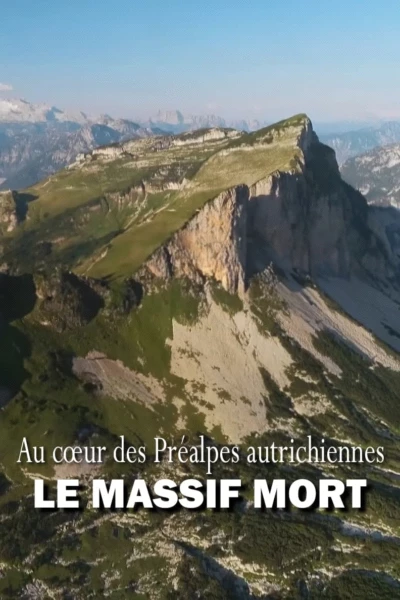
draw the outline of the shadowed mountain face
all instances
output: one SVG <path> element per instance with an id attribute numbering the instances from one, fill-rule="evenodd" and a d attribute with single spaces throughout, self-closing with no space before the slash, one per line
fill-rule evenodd
<path id="1" fill-rule="evenodd" d="M 399 588 L 398 552 L 400 543 L 399 448 L 400 420 L 399 237 L 392 209 L 371 207 L 360 193 L 342 180 L 333 151 L 319 142 L 305 114 L 248 134 L 220 127 L 176 135 L 136 139 L 93 150 L 46 180 L 18 193 L 0 193 L 1 256 L 0 301 L 0 367 L 1 435 L 0 558 L 5 575 L 0 581 L 0 593 L 7 597 L 105 597 L 168 599 L 217 598 L 287 599 L 296 598 L 396 599 Z M 366 511 L 255 511 L 246 493 L 233 511 L 95 511 L 88 505 L 83 513 L 60 512 L 37 516 L 30 502 L 33 473 L 42 473 L 50 481 L 71 475 L 89 483 L 94 476 L 157 479 L 208 478 L 203 464 L 117 465 L 108 460 L 99 465 L 15 465 L 22 437 L 50 451 L 57 444 L 116 446 L 122 434 L 133 445 L 145 445 L 151 455 L 155 436 L 198 444 L 200 434 L 217 444 L 238 444 L 245 455 L 248 446 L 303 445 L 307 436 L 338 448 L 384 448 L 385 463 L 264 463 L 214 464 L 212 478 L 240 478 L 249 491 L 255 478 L 311 479 L 367 477 L 370 484 Z M 83 486 L 82 499 L 89 501 L 88 487 Z M 27 300 L 15 302 L 19 289 Z"/>

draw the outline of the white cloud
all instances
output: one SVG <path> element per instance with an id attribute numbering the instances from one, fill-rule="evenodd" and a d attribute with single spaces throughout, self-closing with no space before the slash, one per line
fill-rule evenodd
<path id="1" fill-rule="evenodd" d="M 0 92 L 12 91 L 13 90 L 13 86 L 9 84 L 3 83 L 0 82 Z"/>

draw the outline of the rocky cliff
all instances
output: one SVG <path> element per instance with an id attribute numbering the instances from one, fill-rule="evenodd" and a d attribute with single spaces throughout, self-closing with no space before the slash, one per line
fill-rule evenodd
<path id="1" fill-rule="evenodd" d="M 291 172 L 277 172 L 253 185 L 250 190 L 250 221 L 252 231 L 270 253 L 270 258 L 287 267 L 299 269 L 312 275 L 327 274 L 347 277 L 358 264 L 360 250 L 364 247 L 368 237 L 367 226 L 367 208 L 364 199 L 341 180 L 333 152 L 315 139 L 306 147 L 304 154 L 304 163 L 299 171 Z"/>
<path id="2" fill-rule="evenodd" d="M 94 152 L 66 170 L 61 178 L 53 178 L 45 185 L 30 189 L 30 194 L 3 195 L 2 229 L 10 231 L 19 220 L 18 211 L 25 212 L 30 236 L 21 236 L 8 246 L 7 257 L 33 257 L 27 268 L 37 271 L 37 246 L 47 240 L 55 250 L 62 250 L 64 268 L 100 279 L 111 276 L 122 277 L 136 275 L 166 278 L 186 276 L 198 281 L 211 276 L 232 292 L 243 290 L 252 274 L 261 271 L 272 261 L 286 270 L 296 269 L 312 276 L 367 276 L 384 280 L 397 278 L 399 259 L 393 230 L 379 223 L 362 195 L 342 180 L 333 150 L 320 143 L 306 114 L 296 116 L 251 134 L 240 134 L 226 130 L 215 130 L 129 143 L 129 153 L 124 145 L 112 146 Z M 69 207 L 69 191 L 78 185 L 82 192 L 73 207 Z M 93 173 L 101 173 L 101 187 L 93 186 Z M 71 221 L 76 229 L 76 237 L 71 236 Z M 18 209 L 13 212 L 12 198 Z"/>
<path id="3" fill-rule="evenodd" d="M 248 196 L 249 191 L 247 186 L 242 185 L 223 192 L 214 199 L 206 204 L 196 215 L 165 244 L 158 249 L 145 264 L 142 274 L 149 273 L 158 278 L 168 279 L 174 276 L 179 277 L 185 276 L 198 282 L 207 277 L 212 278 L 222 283 L 225 289 L 232 292 L 243 290 L 245 286 L 246 266 L 247 229 L 246 225 Z"/>
<path id="4" fill-rule="evenodd" d="M 144 269 L 157 277 L 187 276 L 191 278 L 212 277 L 230 291 L 242 290 L 252 273 L 261 271 L 271 261 L 288 270 L 295 269 L 313 277 L 326 276 L 349 277 L 353 275 L 385 279 L 398 277 L 398 257 L 392 250 L 385 231 L 379 229 L 363 196 L 342 180 L 333 150 L 320 143 L 309 120 L 305 119 L 296 141 L 298 154 L 294 167 L 276 171 L 251 185 L 237 186 L 221 194 L 214 200 L 208 203 L 177 233 L 151 256 Z"/>
<path id="5" fill-rule="evenodd" d="M 16 205 L 13 194 L 10 190 L 6 192 L 0 192 L 0 232 L 4 233 L 5 232 L 9 233 L 14 230 L 18 223 Z"/>

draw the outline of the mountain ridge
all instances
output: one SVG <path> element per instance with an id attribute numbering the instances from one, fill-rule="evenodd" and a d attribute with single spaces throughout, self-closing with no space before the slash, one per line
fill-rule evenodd
<path id="1" fill-rule="evenodd" d="M 380 146 L 384 146 L 400 142 L 400 123 L 396 121 L 390 121 L 375 127 L 369 127 L 334 135 L 325 134 L 321 136 L 321 140 L 335 150 L 339 166 L 342 166 L 347 159 L 364 153 Z"/>
<path id="2" fill-rule="evenodd" d="M 34 123 L 57 122 L 70 122 L 82 124 L 89 122 L 88 116 L 84 112 L 67 113 L 54 106 L 43 103 L 39 104 L 34 104 L 22 99 L 14 98 L 10 99 L 4 98 L 0 98 L 0 123 Z"/>
<path id="3" fill-rule="evenodd" d="M 257 130 L 269 124 L 267 121 L 261 121 L 257 119 L 227 119 L 214 114 L 194 115 L 190 114 L 186 115 L 179 110 L 162 111 L 160 110 L 157 114 L 147 120 L 141 121 L 144 125 L 151 126 L 157 126 L 166 131 L 177 134 L 187 131 L 193 131 L 197 129 L 217 127 L 231 127 L 239 130 L 243 130 L 248 132 Z"/>
<path id="4" fill-rule="evenodd" d="M 146 128 L 131 121 L 119 119 L 115 120 L 109 117 L 103 117 L 98 120 L 91 121 L 86 117 L 76 120 L 57 110 L 57 119 L 47 119 L 48 108 L 45 104 L 45 110 L 40 113 L 38 120 L 17 120 L 12 122 L 0 120 L 0 189 L 20 188 L 31 185 L 73 162 L 78 154 L 89 151 L 94 148 L 123 140 L 149 136 L 161 133 L 157 128 Z"/>
<path id="5" fill-rule="evenodd" d="M 400 208 L 400 144 L 394 144 L 376 148 L 370 151 L 347 160 L 342 167 L 342 174 L 345 180 L 358 189 L 365 195 L 369 203 L 378 206 L 391 206 L 395 208 Z"/>
<path id="6" fill-rule="evenodd" d="M 97 277 L 110 276 L 109 268 L 113 269 L 115 277 L 130 275 L 155 251 L 162 248 L 158 266 L 165 273 L 172 268 L 171 254 L 158 233 L 153 237 L 162 223 L 164 237 L 172 236 L 209 202 L 229 189 L 235 194 L 242 184 L 249 200 L 246 204 L 246 218 L 253 228 L 251 236 L 258 236 L 269 250 L 269 259 L 287 268 L 295 268 L 314 277 L 323 274 L 347 277 L 356 272 L 395 281 L 399 262 L 395 239 L 381 213 L 369 211 L 365 199 L 342 181 L 333 151 L 319 142 L 309 119 L 303 114 L 250 134 L 241 134 L 235 130 L 215 129 L 107 146 L 89 153 L 82 153 L 76 162 L 55 178 L 56 198 L 76 187 L 75 180 L 79 182 L 77 190 L 82 186 L 79 178 L 92 177 L 98 169 L 113 172 L 114 163 L 129 182 L 130 168 L 137 183 L 119 192 L 114 189 L 112 181 L 105 180 L 107 205 L 123 206 L 131 217 L 120 231 L 115 231 L 105 245 L 101 244 L 87 259 L 80 259 L 76 267 L 80 273 Z M 25 229 L 33 235 L 36 227 L 42 242 L 54 245 L 46 234 L 39 234 L 48 219 L 39 216 L 43 210 L 57 210 L 58 202 L 53 200 L 51 180 L 24 192 L 25 196 L 34 198 L 27 206 Z M 153 202 L 150 198 L 158 199 L 159 207 L 155 213 L 153 208 L 137 220 L 145 205 Z M 132 241 L 137 232 L 147 237 L 142 247 Z M 82 205 L 78 192 L 76 210 L 84 212 L 86 201 L 92 202 L 90 194 Z M 10 239 L 11 248 L 19 240 L 20 235 Z M 34 260 L 35 252 L 32 247 L 26 254 Z M 188 161 L 186 168 L 179 157 L 186 156 Z M 273 158 L 270 166 L 264 161 L 269 155 Z M 234 293 L 237 289 L 229 283 L 227 289 Z M 243 160 L 248 162 L 249 170 L 243 170 Z M 143 173 L 137 165 L 146 165 Z M 10 217 L 9 228 L 16 222 Z M 161 266 L 163 255 L 168 263 Z M 250 167 L 262 159 L 258 167 Z"/>
<path id="7" fill-rule="evenodd" d="M 364 197 L 341 179 L 333 150 L 320 143 L 306 115 L 296 116 L 250 134 L 219 128 L 128 141 L 85 152 L 73 164 L 28 189 L 0 194 L 1 257 L 0 290 L 0 399 L 2 407 L 0 523 L 2 571 L 0 594 L 17 596 L 127 597 L 138 594 L 159 600 L 191 600 L 199 591 L 208 598 L 251 600 L 310 598 L 394 599 L 399 589 L 398 547 L 400 542 L 399 450 L 400 416 L 398 393 L 400 377 L 399 290 L 396 280 L 400 268 L 386 208 L 369 207 Z M 161 477 L 180 482 L 183 478 L 208 479 L 204 464 L 117 464 L 108 459 L 97 465 L 17 465 L 21 436 L 49 451 L 56 445 L 115 447 L 123 435 L 128 443 L 153 448 L 155 436 L 197 446 L 200 434 L 208 444 L 250 447 L 303 446 L 308 435 L 313 443 L 345 448 L 385 447 L 385 465 L 365 463 L 224 463 L 217 461 L 212 467 L 212 478 L 240 478 L 247 490 L 255 478 L 295 480 L 369 478 L 368 511 L 256 511 L 246 491 L 234 511 L 94 511 L 88 493 L 93 477 L 156 480 Z M 74 477 L 81 480 L 85 511 L 41 514 L 40 523 L 30 501 L 32 480 L 42 474 L 52 488 L 57 478 Z"/>

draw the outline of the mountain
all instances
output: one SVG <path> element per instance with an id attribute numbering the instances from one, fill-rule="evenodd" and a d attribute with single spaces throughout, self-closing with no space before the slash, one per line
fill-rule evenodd
<path id="1" fill-rule="evenodd" d="M 64 123 L 69 122 L 74 123 L 83 124 L 88 122 L 88 117 L 82 112 L 71 114 L 66 113 L 58 108 L 50 106 L 46 104 L 34 104 L 22 99 L 5 99 L 0 98 L 0 123 Z"/>
<path id="2" fill-rule="evenodd" d="M 340 166 L 349 158 L 363 154 L 377 147 L 400 142 L 400 122 L 387 122 L 377 127 L 370 127 L 354 131 L 351 131 L 339 134 L 326 134 L 321 136 L 321 140 L 326 144 L 335 150 L 337 159 Z"/>
<path id="3" fill-rule="evenodd" d="M 314 121 L 314 127 L 320 138 L 323 139 L 324 134 L 330 138 L 334 135 L 337 135 L 349 132 L 357 131 L 362 129 L 374 127 L 376 128 L 381 126 L 384 122 L 377 120 L 337 120 L 333 121 Z"/>
<path id="4" fill-rule="evenodd" d="M 298 115 L 250 134 L 222 128 L 132 140 L 99 148 L 78 157 L 73 164 L 28 189 L 0 194 L 0 398 L 1 402 L 0 471 L 0 595 L 5 598 L 116 598 L 256 600 L 322 599 L 389 600 L 399 597 L 400 478 L 400 335 L 398 321 L 400 294 L 400 212 L 369 206 L 364 197 L 341 178 L 334 151 L 320 142 L 307 116 Z M 134 480 L 240 478 L 245 485 L 242 499 L 230 510 L 94 510 L 88 491 L 93 477 L 120 478 L 129 486 Z M 111 460 L 110 450 L 101 463 L 17 464 L 23 436 L 49 454 L 54 446 L 113 448 L 122 442 L 154 452 L 154 437 L 161 435 L 174 447 L 240 448 L 242 458 L 238 463 L 218 460 L 211 466 L 211 476 L 202 462 L 149 461 L 119 464 Z M 329 478 L 369 480 L 365 510 L 255 510 L 250 490 L 254 479 L 318 480 Z M 36 511 L 32 502 L 33 477 L 44 476 L 53 491 L 55 478 L 79 477 L 84 511 Z M 265 459 L 272 443 L 287 448 L 305 446 L 308 440 L 351 458 L 347 461 L 300 462 Z M 258 461 L 245 461 L 247 449 L 260 446 Z M 384 448 L 385 463 L 373 462 L 375 448 Z"/>
<path id="5" fill-rule="evenodd" d="M 95 122 L 96 125 L 101 125 L 106 126 L 114 130 L 120 134 L 120 141 L 124 141 L 132 138 L 136 136 L 139 137 L 147 137 L 152 134 L 157 135 L 165 135 L 166 132 L 155 127 L 144 127 L 135 122 L 125 119 L 117 119 L 113 118 L 108 115 L 101 115 Z"/>
<path id="6" fill-rule="evenodd" d="M 50 107 L 44 104 L 37 105 L 21 100 L 0 100 L 0 189 L 19 188 L 31 185 L 73 162 L 78 154 L 87 152 L 99 146 L 132 138 L 143 137 L 160 133 L 158 129 L 145 128 L 129 120 L 114 119 L 105 114 L 98 119 L 89 119 L 83 112 L 76 115 L 66 113 L 54 107 Z"/>
<path id="7" fill-rule="evenodd" d="M 183 115 L 179 110 L 159 112 L 155 116 L 140 124 L 127 119 L 118 119 L 105 115 L 95 118 L 88 117 L 84 112 L 69 113 L 47 104 L 34 104 L 22 99 L 0 99 L 0 190 L 22 188 L 31 185 L 73 162 L 78 154 L 87 152 L 99 146 L 151 135 L 162 135 L 166 133 L 180 133 L 199 129 L 217 127 L 230 127 L 246 131 L 252 131 L 260 128 L 262 124 L 256 120 L 237 120 L 227 121 L 221 117 L 213 115 Z"/>
<path id="8" fill-rule="evenodd" d="M 342 167 L 342 175 L 345 180 L 363 193 L 369 203 L 379 206 L 392 206 L 396 208 L 400 208 L 400 144 L 396 144 L 377 148 L 369 152 L 347 160 Z"/>
<path id="9" fill-rule="evenodd" d="M 171 111 L 160 111 L 154 116 L 144 123 L 145 126 L 158 127 L 164 131 L 177 134 L 202 128 L 217 127 L 223 127 L 227 124 L 223 118 L 213 115 L 207 115 L 199 116 L 191 115 L 185 116 L 178 110 L 173 110 Z"/>
<path id="10" fill-rule="evenodd" d="M 185 115 L 178 110 L 171 111 L 160 111 L 143 124 L 147 126 L 158 127 L 164 131 L 176 134 L 188 131 L 193 131 L 197 129 L 220 127 L 229 127 L 249 132 L 258 129 L 263 125 L 260 121 L 239 119 L 235 120 L 227 120 L 219 116 L 213 115 Z"/>

